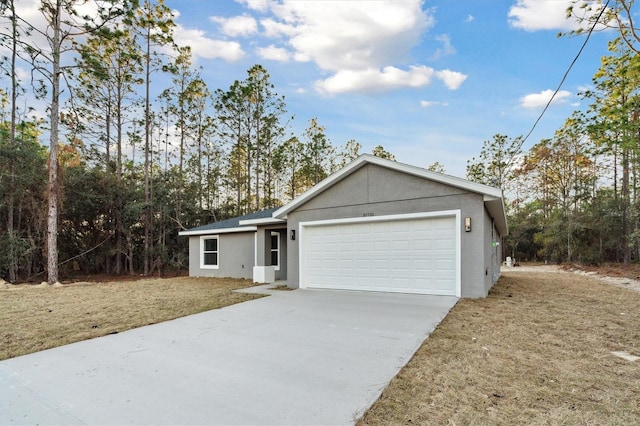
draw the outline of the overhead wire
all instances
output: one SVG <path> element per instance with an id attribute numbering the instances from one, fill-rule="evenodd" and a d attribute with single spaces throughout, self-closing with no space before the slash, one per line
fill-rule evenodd
<path id="1" fill-rule="evenodd" d="M 607 0 L 589 30 L 581 47 L 564 74 L 560 82 L 551 97 L 527 134 L 521 141 L 516 151 L 519 152 L 526 141 L 529 138 L 548 109 L 550 105 L 560 90 L 568 75 L 582 53 L 600 19 L 608 7 L 610 0 Z"/>

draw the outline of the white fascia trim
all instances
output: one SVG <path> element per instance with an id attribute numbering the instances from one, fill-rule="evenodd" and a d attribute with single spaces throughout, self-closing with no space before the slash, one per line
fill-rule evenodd
<path id="1" fill-rule="evenodd" d="M 425 218 L 448 217 L 455 217 L 456 225 L 456 261 L 456 297 L 461 298 L 461 286 L 462 282 L 461 277 L 461 209 L 453 210 L 391 215 L 368 217 L 361 217 L 315 221 L 299 222 L 299 251 L 298 255 L 299 271 L 299 288 L 306 288 L 306 267 L 303 254 L 304 250 L 304 236 L 306 227 L 320 226 L 324 225 L 354 223 L 363 222 L 377 222 Z"/>
<path id="2" fill-rule="evenodd" d="M 377 216 L 356 217 L 348 218 L 301 222 L 299 224 L 301 228 L 307 226 L 316 226 L 351 223 L 366 222 L 373 222 L 392 221 L 412 219 L 416 219 L 433 217 L 460 216 L 460 210 L 447 210 L 445 211 L 423 212 L 418 213 L 400 214 Z"/>
<path id="3" fill-rule="evenodd" d="M 462 250 L 461 237 L 461 226 L 462 228 L 461 210 L 457 210 L 455 215 L 456 219 L 456 280 L 456 297 L 460 298 L 462 297 L 461 292 L 462 283 L 461 274 L 461 261 L 462 257 L 461 254 Z"/>
<path id="4" fill-rule="evenodd" d="M 243 220 L 239 221 L 239 224 L 243 226 L 248 225 L 258 225 L 281 224 L 286 224 L 286 220 L 273 218 L 263 218 L 259 219 L 253 219 Z"/>
<path id="5" fill-rule="evenodd" d="M 245 227 L 226 228 L 220 229 L 215 229 L 192 231 L 182 231 L 177 235 L 184 236 L 188 236 L 211 235 L 215 235 L 228 233 L 247 232 L 253 232 L 257 231 L 257 226 L 247 226 Z"/>
<path id="6" fill-rule="evenodd" d="M 313 187 L 273 213 L 273 217 L 278 218 L 286 218 L 287 213 L 304 203 L 354 171 L 367 164 L 373 164 L 401 172 L 459 188 L 472 192 L 495 197 L 502 198 L 502 193 L 501 189 L 470 181 L 460 178 L 430 171 L 426 169 L 377 157 L 369 154 L 363 154 L 355 160 L 340 170 L 331 175 Z"/>

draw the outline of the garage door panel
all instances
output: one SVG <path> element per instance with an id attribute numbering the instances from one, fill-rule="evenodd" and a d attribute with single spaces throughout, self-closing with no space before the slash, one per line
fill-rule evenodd
<path id="1" fill-rule="evenodd" d="M 414 293 L 455 295 L 458 281 L 456 216 L 415 218 L 396 220 L 324 225 L 305 224 L 301 239 L 301 272 L 302 286 L 306 287 L 407 292 Z"/>
<path id="2" fill-rule="evenodd" d="M 436 259 L 435 262 L 435 268 L 438 270 L 446 270 L 448 271 L 455 267 L 455 260 L 446 258 L 444 259 Z"/>
<path id="3" fill-rule="evenodd" d="M 413 260 L 412 267 L 413 269 L 423 271 L 432 271 L 434 268 L 433 261 L 430 259 L 422 259 L 418 258 Z"/>
<path id="4" fill-rule="evenodd" d="M 357 253 L 358 252 L 368 251 L 369 246 L 369 242 L 361 242 L 359 241 L 354 243 L 354 249 Z M 352 237 L 354 238 L 358 238 L 357 234 Z"/>
<path id="5" fill-rule="evenodd" d="M 322 263 L 322 268 L 324 269 L 328 269 L 337 270 L 338 268 L 337 261 L 334 259 L 325 259 Z"/>
<path id="6" fill-rule="evenodd" d="M 339 264 L 339 268 L 344 271 L 347 272 L 352 270 L 354 261 L 350 259 L 340 259 Z"/>
<path id="7" fill-rule="evenodd" d="M 396 251 L 407 251 L 411 250 L 411 243 L 412 242 L 407 239 L 402 239 L 404 240 L 395 240 L 391 242 L 391 250 Z"/>
<path id="8" fill-rule="evenodd" d="M 391 282 L 393 290 L 408 290 L 410 287 L 411 279 L 406 277 L 401 277 L 397 276 L 399 277 L 394 277 Z"/>
<path id="9" fill-rule="evenodd" d="M 387 243 L 384 241 L 373 240 L 375 241 L 371 241 L 371 245 L 370 250 L 373 252 L 379 253 L 388 250 Z"/>
<path id="10" fill-rule="evenodd" d="M 373 266 L 373 267 L 376 271 L 380 272 L 381 271 L 385 271 L 389 269 L 391 265 L 391 261 L 387 258 L 389 257 L 383 257 L 385 258 L 375 259 Z"/>

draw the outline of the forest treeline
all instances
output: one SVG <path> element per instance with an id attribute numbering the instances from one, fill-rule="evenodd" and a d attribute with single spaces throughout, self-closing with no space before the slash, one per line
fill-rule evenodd
<path id="1" fill-rule="evenodd" d="M 10 282 L 45 278 L 49 253 L 48 238 L 54 197 L 57 261 L 64 276 L 76 273 L 137 274 L 161 274 L 166 271 L 187 268 L 187 238 L 178 238 L 178 232 L 195 226 L 280 205 L 297 196 L 360 154 L 361 145 L 353 139 L 338 147 L 329 140 L 319 119 L 311 117 L 303 134 L 294 135 L 291 130 L 294 117 L 288 113 L 284 96 L 278 94 L 265 67 L 254 65 L 228 88 L 211 89 L 201 77 L 200 69 L 193 66 L 190 48 L 176 46 L 173 39 L 174 25 L 172 11 L 161 2 L 115 2 L 91 19 L 75 14 L 74 1 L 42 1 L 42 11 L 48 28 L 36 28 L 16 14 L 14 2 L 2 2 L 2 44 L 13 54 L 3 57 L 2 85 L 10 89 L 0 90 L 0 276 Z M 35 78 L 25 82 L 17 79 L 16 65 L 29 66 Z M 35 107 L 45 100 L 51 115 L 47 120 L 34 117 Z M 64 102 L 57 103 L 62 87 L 54 88 L 55 76 L 62 76 L 68 96 Z M 381 145 L 372 150 L 376 156 L 394 158 Z M 30 40 L 46 39 L 46 49 Z"/>
<path id="2" fill-rule="evenodd" d="M 626 264 L 640 260 L 640 119 L 640 59 L 637 53 L 619 37 L 609 44 L 610 55 L 602 58 L 600 68 L 593 77 L 592 86 L 581 94 L 587 105 L 585 110 L 574 112 L 555 133 L 552 138 L 540 140 L 527 150 L 522 150 L 523 137 L 511 138 L 504 135 L 495 135 L 491 141 L 485 141 L 481 154 L 467 163 L 467 174 L 470 179 L 501 187 L 505 195 L 510 234 L 505 241 L 505 255 L 521 260 L 569 263 L 599 264 L 605 262 L 618 262 Z"/>
<path id="3" fill-rule="evenodd" d="M 335 146 L 327 137 L 320 117 L 308 119 L 304 133 L 295 136 L 291 130 L 294 118 L 263 65 L 255 65 L 229 87 L 211 89 L 192 62 L 190 49 L 173 43 L 173 13 L 160 1 L 110 1 L 94 18 L 76 15 L 73 1 L 42 1 L 43 28 L 36 28 L 17 15 L 13 1 L 2 2 L 2 48 L 9 53 L 2 59 L 0 142 L 0 276 L 8 281 L 43 280 L 54 264 L 63 277 L 75 274 L 159 274 L 187 268 L 187 238 L 177 237 L 180 230 L 284 204 L 359 155 L 362 147 L 354 139 Z M 504 189 L 510 232 L 503 246 L 505 254 L 520 260 L 542 260 L 552 262 L 631 262 L 640 259 L 640 214 L 638 201 L 640 122 L 640 64 L 636 50 L 622 36 L 610 44 L 610 52 L 593 79 L 593 87 L 582 94 L 589 107 L 570 116 L 554 136 L 523 150 L 523 138 L 497 135 L 485 142 L 481 152 L 467 163 L 467 178 Z M 32 78 L 20 81 L 16 67 L 28 67 Z M 33 115 L 45 101 L 49 116 L 45 120 Z M 373 154 L 393 159 L 393 155 L 378 145 Z M 437 161 L 428 168 L 443 173 L 444 167 Z"/>

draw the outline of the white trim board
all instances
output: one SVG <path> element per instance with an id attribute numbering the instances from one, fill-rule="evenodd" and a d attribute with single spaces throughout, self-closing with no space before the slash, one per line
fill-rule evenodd
<path id="1" fill-rule="evenodd" d="M 215 229 L 183 231 L 179 232 L 179 236 L 190 236 L 211 235 L 215 235 L 228 233 L 247 232 L 253 232 L 257 231 L 257 226 L 245 226 L 247 227 L 223 228 L 219 229 Z"/>
<path id="2" fill-rule="evenodd" d="M 282 224 L 286 224 L 286 220 L 273 218 L 262 218 L 260 219 L 256 219 L 240 220 L 239 223 L 241 226 L 250 225 L 261 225 Z"/>

